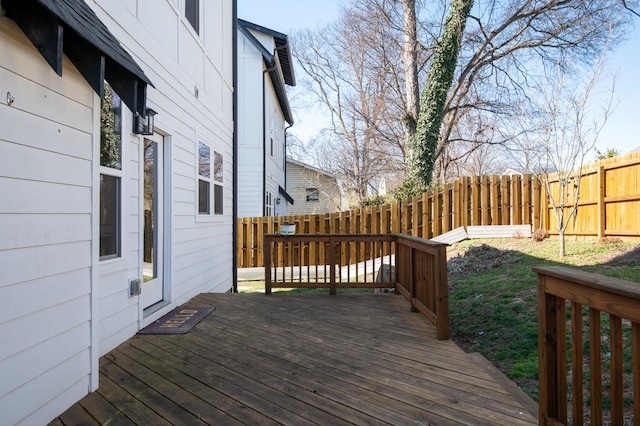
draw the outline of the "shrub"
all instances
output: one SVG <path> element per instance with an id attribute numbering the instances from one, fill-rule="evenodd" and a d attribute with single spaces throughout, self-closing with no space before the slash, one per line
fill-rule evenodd
<path id="1" fill-rule="evenodd" d="M 540 242 L 544 240 L 549 237 L 549 234 L 547 230 L 542 228 L 538 228 L 533 232 L 532 237 L 534 241 Z"/>
<path id="2" fill-rule="evenodd" d="M 598 244 L 608 245 L 611 244 L 620 244 L 624 241 L 621 238 L 617 237 L 602 237 L 598 239 Z"/>

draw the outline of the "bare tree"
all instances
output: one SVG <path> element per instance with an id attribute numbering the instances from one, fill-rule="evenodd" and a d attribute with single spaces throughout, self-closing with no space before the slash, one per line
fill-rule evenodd
<path id="1" fill-rule="evenodd" d="M 391 52 L 382 52 L 386 47 L 387 27 L 378 25 L 373 32 L 356 8 L 346 11 L 340 22 L 316 32 L 308 31 L 297 35 L 295 49 L 298 60 L 309 79 L 308 87 L 329 110 L 331 115 L 331 134 L 323 131 L 321 141 L 316 142 L 324 152 L 330 153 L 333 159 L 328 170 L 332 171 L 356 194 L 362 203 L 377 186 L 377 180 L 380 175 L 397 169 L 402 162 L 403 154 L 396 135 L 402 133 L 400 120 L 387 120 L 392 105 L 388 103 L 390 86 L 387 78 L 389 71 L 395 68 L 391 60 Z M 372 50 L 370 46 L 377 46 L 379 50 Z"/>
<path id="2" fill-rule="evenodd" d="M 449 93 L 438 146 L 433 158 L 439 158 L 451 143 L 482 142 L 497 144 L 507 144 L 517 134 L 501 131 L 509 126 L 521 104 L 529 102 L 539 83 L 545 79 L 545 70 L 558 64 L 566 71 L 594 61 L 604 46 L 612 47 L 628 26 L 629 17 L 619 0 L 603 0 L 596 2 L 585 2 L 577 0 L 510 0 L 479 3 L 470 16 L 466 35 L 461 48 L 458 73 Z M 491 122 L 494 128 L 493 139 L 484 141 L 476 139 L 476 126 L 462 126 L 464 117 L 469 117 L 465 123 L 478 121 Z"/>
<path id="3" fill-rule="evenodd" d="M 411 0 L 361 0 L 346 9 L 341 20 L 332 26 L 293 36 L 295 54 L 308 75 L 308 85 L 315 97 L 331 114 L 331 138 L 322 143 L 324 148 L 346 162 L 331 170 L 364 196 L 380 174 L 402 175 L 408 151 L 406 119 L 412 108 L 410 81 L 414 71 L 409 71 L 411 48 L 416 45 L 418 82 L 424 81 L 433 61 L 434 46 L 441 34 L 447 10 L 445 0 L 434 2 L 415 1 L 417 44 L 411 41 Z M 631 15 L 620 0 L 600 0 L 596 2 L 577 0 L 494 0 L 479 2 L 472 9 L 463 38 L 452 85 L 447 94 L 436 147 L 430 160 L 436 164 L 434 179 L 444 179 L 481 145 L 504 147 L 521 131 L 511 132 L 515 115 L 536 91 L 548 68 L 560 63 L 566 70 L 591 62 L 611 35 L 614 43 L 624 31 Z"/>
<path id="4" fill-rule="evenodd" d="M 615 86 L 615 77 L 612 82 L 607 101 L 600 105 L 599 115 L 592 112 L 594 94 L 601 76 L 603 61 L 599 59 L 590 77 L 581 86 L 559 66 L 556 75 L 548 77 L 552 84 L 542 87 L 533 109 L 535 115 L 527 115 L 525 121 L 533 124 L 532 128 L 514 143 L 520 153 L 520 160 L 522 165 L 536 175 L 546 190 L 549 203 L 553 210 L 560 239 L 559 257 L 564 257 L 566 250 L 565 233 L 571 221 L 576 220 L 579 205 L 581 181 L 586 158 L 592 153 L 602 130 L 613 110 L 613 98 Z"/>

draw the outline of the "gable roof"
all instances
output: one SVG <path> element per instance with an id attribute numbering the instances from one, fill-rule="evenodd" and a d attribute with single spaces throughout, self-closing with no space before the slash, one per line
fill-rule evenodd
<path id="1" fill-rule="evenodd" d="M 285 85 L 295 86 L 295 79 L 292 60 L 287 37 L 286 35 L 244 20 L 238 19 L 238 28 L 242 33 L 261 53 L 266 67 L 274 87 L 278 101 L 282 110 L 286 121 L 290 124 L 294 123 L 293 116 L 286 92 Z M 260 41 L 249 31 L 251 29 L 273 37 L 276 47 L 275 55 L 268 51 Z"/>
<path id="2" fill-rule="evenodd" d="M 238 19 L 238 26 L 245 29 L 251 29 L 273 37 L 276 46 L 276 50 L 286 85 L 293 86 L 296 85 L 292 58 L 287 35 L 242 19 Z"/>
<path id="3" fill-rule="evenodd" d="M 14 20 L 58 75 L 62 76 L 62 59 L 63 53 L 71 60 L 96 93 L 103 97 L 103 81 L 107 80 L 125 103 L 132 111 L 143 114 L 146 106 L 146 85 L 153 85 L 144 72 L 84 0 L 2 0 L 2 6 L 6 11 L 8 17 Z"/>
<path id="4" fill-rule="evenodd" d="M 286 162 L 307 169 L 316 173 L 319 174 L 332 178 L 336 179 L 335 175 L 329 172 L 315 167 L 310 165 L 290 158 L 286 158 Z"/>

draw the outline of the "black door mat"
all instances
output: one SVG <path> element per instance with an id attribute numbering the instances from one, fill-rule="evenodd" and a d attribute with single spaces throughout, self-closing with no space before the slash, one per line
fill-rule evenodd
<path id="1" fill-rule="evenodd" d="M 157 320 L 138 332 L 138 334 L 184 334 L 188 332 L 197 324 L 214 310 L 214 307 L 205 307 L 181 306 L 176 308 L 161 318 Z"/>

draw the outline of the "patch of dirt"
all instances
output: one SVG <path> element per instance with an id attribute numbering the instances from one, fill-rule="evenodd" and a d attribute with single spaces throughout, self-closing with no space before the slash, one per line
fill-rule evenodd
<path id="1" fill-rule="evenodd" d="M 510 250 L 500 250 L 486 244 L 482 244 L 478 246 L 473 246 L 463 251 L 457 251 L 457 256 L 450 257 L 448 261 L 448 271 L 452 274 L 461 274 L 486 271 L 505 264 L 512 264 L 516 262 L 518 253 Z"/>

